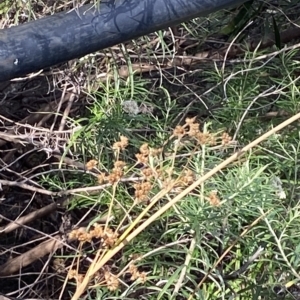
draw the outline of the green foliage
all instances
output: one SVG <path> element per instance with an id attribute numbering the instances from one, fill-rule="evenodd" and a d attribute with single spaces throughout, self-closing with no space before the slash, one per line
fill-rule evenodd
<path id="1" fill-rule="evenodd" d="M 299 135 L 298 126 L 291 126 L 264 142 L 245 157 L 204 183 L 181 201 L 126 246 L 114 265 L 120 269 L 124 268 L 132 256 L 138 254 L 143 258 L 137 262 L 137 268 L 147 273 L 147 281 L 143 283 L 124 279 L 124 285 L 120 291 L 113 292 L 99 287 L 95 291 L 99 300 L 108 297 L 122 299 L 132 299 L 141 294 L 148 299 L 186 299 L 195 291 L 195 299 L 262 299 L 275 299 L 278 288 L 283 289 L 298 281 L 299 243 L 299 233 L 298 171 Z M 171 139 L 173 121 L 181 109 L 180 102 L 173 101 L 163 84 L 160 91 L 147 91 L 148 82 L 133 77 L 134 83 L 120 82 L 112 88 L 103 87 L 102 92 L 93 93 L 94 101 L 84 122 L 84 128 L 74 142 L 88 157 L 97 159 L 106 171 L 111 170 L 116 154 L 111 147 L 121 134 L 129 137 L 130 147 L 118 156 L 129 165 L 134 165 L 135 154 L 145 141 L 155 148 L 164 145 L 164 153 L 157 165 L 163 170 L 171 168 L 173 176 L 179 176 L 186 167 L 198 176 L 206 173 L 232 153 L 234 149 L 213 148 L 202 145 L 199 149 L 186 141 L 179 146 Z M 292 52 L 280 55 L 264 63 L 256 59 L 259 53 L 247 53 L 245 62 L 224 69 L 217 67 L 206 71 L 207 76 L 221 88 L 210 91 L 210 97 L 216 102 L 222 102 L 222 109 L 215 110 L 210 124 L 202 125 L 202 130 L 216 134 L 226 129 L 243 145 L 253 140 L 280 121 L 266 122 L 262 119 L 269 109 L 284 109 L 288 115 L 299 110 L 299 92 L 294 74 L 298 65 Z M 124 184 L 115 189 L 107 187 L 100 198 L 85 197 L 75 203 L 80 207 L 88 206 L 98 201 L 102 213 L 108 210 L 113 197 L 122 208 L 113 207 L 115 219 L 112 226 L 122 223 L 124 211 L 133 217 L 142 211 L 142 206 L 132 206 L 132 191 Z M 150 104 L 154 108 L 151 113 L 134 115 L 124 111 L 123 103 L 128 100 Z M 159 202 L 152 212 L 158 211 L 163 202 Z M 196 285 L 207 275 L 199 290 Z M 164 201 L 168 201 L 177 194 L 173 192 Z M 159 191 L 157 186 L 152 191 L 152 197 Z M 282 75 L 279 79 L 276 74 L 280 68 Z M 252 256 L 259 252 L 252 262 Z M 243 268 L 250 259 L 250 264 Z M 86 184 L 94 184 L 87 180 Z"/>
<path id="2" fill-rule="evenodd" d="M 226 34 L 231 40 L 245 30 L 245 26 L 252 20 L 258 24 L 258 28 L 271 26 L 277 52 L 270 54 L 265 50 L 246 51 L 235 60 L 228 62 L 210 61 L 208 65 L 200 64 L 201 72 L 194 72 L 192 82 L 185 82 L 185 76 L 167 76 L 161 69 L 159 80 L 137 74 L 133 69 L 134 58 L 125 46 L 121 45 L 119 50 L 129 70 L 128 79 L 120 78 L 117 71 L 118 62 L 110 57 L 107 68 L 114 72 L 105 82 L 97 81 L 97 89 L 90 88 L 88 92 L 90 103 L 80 117 L 68 121 L 82 127 L 71 136 L 66 152 L 70 151 L 84 164 L 92 160 L 97 160 L 97 174 L 72 169 L 37 175 L 40 184 L 51 191 L 85 188 L 102 185 L 102 189 L 92 193 L 86 191 L 74 193 L 68 203 L 68 210 L 83 218 L 88 216 L 90 230 L 105 215 L 114 217 L 106 222 L 105 226 L 123 233 L 161 190 L 172 181 L 183 176 L 188 169 L 194 176 L 189 185 L 219 164 L 225 159 L 288 117 L 298 112 L 300 107 L 298 49 L 284 51 L 280 34 L 281 24 L 277 15 L 265 20 L 261 17 L 266 9 L 264 2 L 248 1 L 236 10 L 228 12 L 219 12 L 206 18 L 199 18 L 183 24 L 183 29 L 199 41 L 199 49 L 204 45 L 209 34 L 218 33 Z M 114 290 L 107 284 L 96 284 L 87 290 L 87 299 L 187 299 L 195 292 L 194 299 L 276 299 L 279 290 L 289 291 L 292 298 L 291 286 L 296 286 L 299 281 L 300 244 L 299 233 L 300 204 L 299 199 L 299 123 L 291 125 L 262 143 L 257 147 L 196 188 L 129 242 L 108 264 L 109 272 L 119 277 L 119 288 Z M 134 184 L 143 180 L 142 171 L 146 168 L 136 157 L 144 143 L 160 153 L 149 161 L 149 165 L 156 173 L 146 200 L 141 203 L 136 201 Z M 149 36 L 133 42 L 135 46 L 144 45 L 151 65 L 157 56 L 167 59 L 176 55 L 168 44 L 164 30 L 155 35 L 160 50 L 152 49 Z M 187 124 L 186 117 L 195 117 L 200 133 L 218 138 L 216 145 L 202 142 L 194 136 L 180 138 L 174 133 Z M 145 215 L 137 226 L 144 222 L 180 193 L 187 186 L 178 186 L 157 202 Z M 99 182 L 100 175 L 107 176 L 112 174 L 117 160 L 126 164 L 118 181 Z M 147 281 L 132 279 L 128 271 L 121 273 L 133 259 L 140 273 L 147 274 Z M 104 241 L 93 241 L 88 245 L 79 250 L 94 257 Z M 128 146 L 121 150 L 113 146 L 123 136 L 128 137 Z M 235 141 L 224 146 L 219 136 L 226 131 Z M 203 102 L 214 108 L 203 118 L 199 117 L 203 111 Z M 242 43 L 251 30 L 240 36 L 235 42 Z M 79 271 L 86 272 L 87 267 L 80 265 Z M 278 113 L 277 117 L 270 118 L 270 113 Z M 141 258 L 134 260 L 135 255 Z"/>

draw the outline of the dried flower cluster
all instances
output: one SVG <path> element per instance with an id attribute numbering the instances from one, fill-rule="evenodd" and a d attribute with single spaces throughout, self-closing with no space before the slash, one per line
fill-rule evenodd
<path id="1" fill-rule="evenodd" d="M 152 187 L 151 180 L 153 178 L 154 174 L 153 170 L 148 166 L 149 162 L 149 157 L 156 157 L 162 153 L 162 149 L 153 149 L 148 147 L 150 146 L 146 143 L 140 146 L 140 150 L 138 154 L 136 154 L 137 163 L 144 165 L 146 167 L 141 168 L 141 172 L 144 179 L 143 182 L 138 183 L 134 185 L 135 191 L 135 198 L 138 202 L 145 201 Z M 98 176 L 98 184 L 108 183 L 113 184 L 119 181 L 124 175 L 124 169 L 126 165 L 124 161 L 119 160 L 114 163 L 114 167 L 109 174 L 100 173 Z M 119 141 L 113 144 L 113 149 L 121 151 L 125 149 L 128 145 L 128 140 L 125 136 L 121 136 Z M 90 161 L 88 167 L 94 167 L 96 161 Z"/>
<path id="2" fill-rule="evenodd" d="M 120 139 L 120 141 L 114 143 L 112 148 L 115 150 L 125 150 L 125 149 L 128 145 L 128 138 L 124 136 L 121 136 Z"/>
<path id="3" fill-rule="evenodd" d="M 98 165 L 98 161 L 93 159 L 93 160 L 88 161 L 85 166 L 86 168 L 86 170 L 92 170 L 94 168 Z"/>
<path id="4" fill-rule="evenodd" d="M 178 125 L 178 127 L 177 125 L 173 131 L 173 135 L 176 137 L 182 138 L 186 133 L 186 131 L 184 127 L 180 125 Z"/>
<path id="5" fill-rule="evenodd" d="M 232 140 L 232 139 L 227 133 L 223 133 L 221 138 L 222 142 L 223 147 L 224 146 L 229 144 Z"/>
<path id="6" fill-rule="evenodd" d="M 114 291 L 118 289 L 119 285 L 119 282 L 118 278 L 109 271 L 109 267 L 105 266 L 101 271 L 96 273 L 93 279 L 94 279 L 95 284 L 100 285 L 105 285 L 110 291 Z M 82 282 L 85 276 L 82 274 L 78 273 L 76 269 L 71 269 L 68 274 L 68 280 L 75 279 L 77 284 L 83 283 Z"/>
<path id="7" fill-rule="evenodd" d="M 143 180 L 133 185 L 135 191 L 134 193 L 135 199 L 138 203 L 146 201 L 149 197 L 149 193 L 153 187 L 153 178 L 159 178 L 162 180 L 164 187 L 175 183 L 174 191 L 180 192 L 185 187 L 192 184 L 195 180 L 195 174 L 190 170 L 186 169 L 182 173 L 175 181 L 174 177 L 174 171 L 171 167 L 170 172 L 166 169 L 154 169 L 150 165 L 150 160 L 153 166 L 153 158 L 157 158 L 162 153 L 162 149 L 156 149 L 150 148 L 148 144 L 145 143 L 140 146 L 139 153 L 136 154 L 136 162 L 138 166 L 142 165 L 140 170 Z M 202 132 L 200 129 L 200 124 L 196 121 L 196 117 L 192 118 L 186 118 L 184 126 L 178 125 L 173 132 L 173 136 L 179 138 L 185 137 L 195 142 L 199 145 L 207 145 L 211 146 L 216 145 L 217 142 L 224 146 L 228 145 L 231 141 L 231 137 L 226 133 L 224 133 L 218 137 L 208 132 Z M 119 182 L 124 176 L 124 168 L 126 167 L 126 163 L 121 160 L 117 160 L 114 164 L 113 169 L 107 174 L 101 172 L 98 176 L 98 183 L 101 184 L 106 183 L 113 184 Z M 128 146 L 128 138 L 122 135 L 119 140 L 113 144 L 113 150 L 122 151 Z M 97 164 L 97 160 L 91 160 L 86 165 L 87 169 L 94 168 Z M 212 197 L 210 201 L 213 205 L 217 205 L 217 200 Z"/>
<path id="8" fill-rule="evenodd" d="M 185 136 L 187 136 L 196 140 L 198 144 L 202 145 L 206 145 L 213 146 L 217 144 L 217 141 L 214 135 L 208 132 L 203 133 L 200 129 L 200 124 L 196 122 L 196 118 L 195 117 L 193 118 L 186 118 L 185 123 L 182 127 L 181 125 L 176 126 L 173 132 L 173 136 L 178 138 L 180 139 L 184 137 Z M 231 138 L 227 133 L 223 133 L 221 137 L 221 143 L 223 146 L 227 145 L 231 142 Z"/>
<path id="9" fill-rule="evenodd" d="M 188 170 L 184 170 L 183 174 L 180 176 L 178 182 L 185 187 L 191 185 L 195 180 L 195 175 L 192 170 L 186 169 Z"/>
<path id="10" fill-rule="evenodd" d="M 128 273 L 132 274 L 131 275 L 131 276 L 130 280 L 134 281 L 138 279 L 143 283 L 145 283 L 147 279 L 147 276 L 145 272 L 139 272 L 137 268 L 134 264 L 130 264 L 129 266 Z"/>
<path id="11" fill-rule="evenodd" d="M 109 228 L 105 228 L 97 223 L 94 223 L 92 227 L 88 232 L 82 229 L 75 229 L 69 234 L 69 238 L 72 239 L 76 239 L 81 242 L 85 243 L 86 242 L 90 243 L 91 242 L 93 238 L 100 239 L 101 239 L 103 248 L 104 247 L 112 247 L 115 243 L 118 237 L 118 233 L 114 232 L 113 231 L 113 230 Z"/>
<path id="12" fill-rule="evenodd" d="M 208 197 L 208 199 L 209 203 L 213 206 L 220 206 L 220 200 L 218 196 L 216 191 L 211 191 Z"/>
<path id="13" fill-rule="evenodd" d="M 119 281 L 117 277 L 109 272 L 110 271 L 106 270 L 104 272 L 104 277 L 107 288 L 111 291 L 114 291 L 118 289 L 119 285 Z"/>
<path id="14" fill-rule="evenodd" d="M 126 165 L 126 163 L 120 160 L 118 160 L 114 163 L 114 167 L 112 170 L 109 174 L 101 173 L 98 176 L 98 182 L 99 184 L 108 183 L 113 184 L 117 182 L 123 177 L 124 173 L 124 169 Z M 120 136 L 120 141 L 114 143 L 112 148 L 115 150 L 120 151 L 125 150 L 125 149 L 128 145 L 128 138 L 124 136 Z"/>
<path id="15" fill-rule="evenodd" d="M 140 153 L 139 153 L 135 155 L 138 163 L 144 164 L 147 165 L 148 163 L 149 156 L 150 152 L 149 147 L 147 143 L 143 144 L 140 148 Z"/>
<path id="16" fill-rule="evenodd" d="M 73 269 L 71 269 L 68 274 L 68 278 L 69 280 L 74 279 L 76 280 L 77 284 L 83 283 L 82 282 L 84 278 L 84 275 L 77 272 L 77 270 Z"/>
<path id="17" fill-rule="evenodd" d="M 135 194 L 135 198 L 138 202 L 142 202 L 148 199 L 148 195 L 152 187 L 151 183 L 147 181 L 144 182 L 135 184 L 134 183 Z"/>
<path id="18" fill-rule="evenodd" d="M 148 144 L 144 143 L 141 147 L 140 146 L 139 153 L 136 154 L 137 163 L 144 165 L 140 172 L 144 179 L 142 182 L 134 184 L 135 194 L 135 199 L 139 202 L 147 201 L 149 193 L 151 190 L 153 185 L 152 182 L 153 177 L 158 175 L 159 172 L 157 172 L 151 168 L 150 169 L 149 162 L 149 158 L 152 157 L 157 157 L 161 154 L 162 150 L 163 149 L 158 149 L 150 148 Z"/>
<path id="19" fill-rule="evenodd" d="M 111 172 L 111 173 L 107 175 L 103 173 L 100 173 L 98 176 L 98 182 L 99 184 L 108 183 L 113 184 L 117 182 L 123 177 L 124 173 L 124 169 L 126 165 L 126 163 L 122 161 L 117 161 L 114 163 L 114 167 Z"/>

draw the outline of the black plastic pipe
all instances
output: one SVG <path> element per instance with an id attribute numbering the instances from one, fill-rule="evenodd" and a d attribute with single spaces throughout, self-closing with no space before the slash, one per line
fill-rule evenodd
<path id="1" fill-rule="evenodd" d="M 226 7 L 241 4 L 246 0 L 100 0 L 98 7 L 86 5 L 76 10 L 60 13 L 14 27 L 0 30 L 0 82 L 25 75 L 91 53 L 167 27 L 175 25 L 198 16 L 203 16 Z"/>

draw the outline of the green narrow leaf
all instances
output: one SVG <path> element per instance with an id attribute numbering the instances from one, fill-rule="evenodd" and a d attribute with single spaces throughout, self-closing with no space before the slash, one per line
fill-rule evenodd
<path id="1" fill-rule="evenodd" d="M 274 29 L 275 43 L 278 49 L 279 49 L 283 48 L 281 46 L 281 39 L 279 29 L 276 21 L 274 17 L 275 16 L 272 16 L 272 20 Z"/>

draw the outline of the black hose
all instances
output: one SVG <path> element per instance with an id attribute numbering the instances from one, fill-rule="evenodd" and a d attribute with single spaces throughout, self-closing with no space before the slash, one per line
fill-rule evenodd
<path id="1" fill-rule="evenodd" d="M 241 4 L 246 0 L 100 0 L 97 8 L 91 5 L 86 5 L 76 10 L 60 13 L 14 27 L 0 30 L 0 82 L 25 75 L 85 55 L 129 40 L 182 22 L 199 16 L 203 16 L 226 7 Z"/>

